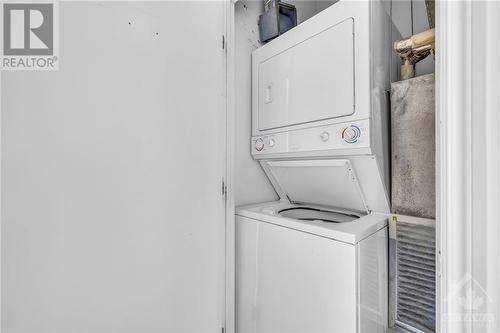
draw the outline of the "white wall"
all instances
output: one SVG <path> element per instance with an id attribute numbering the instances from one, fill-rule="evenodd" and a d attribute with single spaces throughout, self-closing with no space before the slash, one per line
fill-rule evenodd
<path id="1" fill-rule="evenodd" d="M 235 125 L 236 138 L 235 143 L 235 158 L 234 177 L 235 205 L 241 205 L 274 200 L 278 198 L 273 188 L 258 163 L 252 159 L 250 151 L 251 123 L 251 52 L 259 46 L 258 15 L 263 12 L 263 1 L 241 1 L 236 2 L 235 13 Z"/>
<path id="2" fill-rule="evenodd" d="M 296 7 L 297 11 L 297 20 L 298 24 L 299 24 L 305 21 L 330 5 L 337 1 L 326 1 L 318 0 L 320 1 L 312 0 L 288 0 L 283 2 L 292 4 Z"/>
<path id="3" fill-rule="evenodd" d="M 235 12 L 235 69 L 236 100 L 235 131 L 236 135 L 235 146 L 235 168 L 234 172 L 235 186 L 235 205 L 241 205 L 274 200 L 279 198 L 258 163 L 252 159 L 250 152 L 251 122 L 251 52 L 261 45 L 259 40 L 258 17 L 264 10 L 263 1 L 241 0 L 236 3 Z M 309 1 L 305 0 L 297 1 L 285 1 L 294 4 L 297 9 L 298 22 L 299 24 L 326 7 L 325 3 L 331 4 L 331 1 Z"/>
<path id="4" fill-rule="evenodd" d="M 2 270 L 2 332 L 143 332 L 220 331 L 224 318 L 224 199 L 221 193 L 221 181 L 224 176 L 225 93 L 225 62 L 221 42 L 224 24 L 223 2 L 60 2 L 60 70 L 56 72 L 2 72 Z"/>
<path id="5" fill-rule="evenodd" d="M 319 0 L 317 1 L 316 2 L 316 11 L 319 12 L 325 9 L 340 0 Z"/>

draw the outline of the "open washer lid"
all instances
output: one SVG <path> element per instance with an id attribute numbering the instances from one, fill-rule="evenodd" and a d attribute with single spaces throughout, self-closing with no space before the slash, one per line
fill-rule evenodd
<path id="1" fill-rule="evenodd" d="M 357 178 L 349 160 L 345 159 L 335 159 L 333 160 L 307 160 L 285 161 L 260 161 L 263 167 L 278 194 L 282 200 L 287 200 L 293 203 L 311 204 L 327 206 L 365 213 L 369 213 L 370 211 Z"/>

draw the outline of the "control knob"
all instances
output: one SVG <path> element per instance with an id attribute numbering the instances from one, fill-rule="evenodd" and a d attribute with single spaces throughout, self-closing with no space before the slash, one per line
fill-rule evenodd
<path id="1" fill-rule="evenodd" d="M 358 139 L 359 139 L 361 135 L 361 131 L 360 128 L 354 125 L 350 125 L 349 127 L 345 128 L 342 132 L 342 137 L 346 143 L 356 143 Z"/>
<path id="2" fill-rule="evenodd" d="M 261 139 L 257 139 L 255 142 L 255 149 L 258 151 L 262 151 L 264 147 L 264 141 Z"/>

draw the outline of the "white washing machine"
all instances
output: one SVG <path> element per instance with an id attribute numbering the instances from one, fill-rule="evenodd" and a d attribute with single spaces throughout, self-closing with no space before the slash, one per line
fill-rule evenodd
<path id="1" fill-rule="evenodd" d="M 282 200 L 237 208 L 236 217 L 236 326 L 238 332 L 385 332 L 387 325 L 388 291 L 387 215 L 370 212 L 368 205 L 384 204 L 382 199 L 378 204 L 367 199 L 349 160 L 335 159 L 329 160 L 275 161 L 266 162 L 266 170 Z M 337 203 L 339 207 L 333 207 L 330 203 Z"/>

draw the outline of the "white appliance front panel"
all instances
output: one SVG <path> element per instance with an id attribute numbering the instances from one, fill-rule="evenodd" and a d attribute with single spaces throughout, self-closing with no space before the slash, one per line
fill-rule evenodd
<path id="1" fill-rule="evenodd" d="M 256 159 L 265 158 L 273 154 L 281 154 L 296 153 L 320 151 L 330 151 L 330 154 L 344 155 L 359 154 L 366 154 L 370 147 L 370 136 L 369 119 L 359 121 L 351 122 L 288 131 L 252 137 L 252 141 L 251 145 L 252 153 Z M 364 148 L 366 152 L 360 152 Z"/>
<path id="2" fill-rule="evenodd" d="M 359 332 L 382 333 L 386 333 L 388 324 L 388 229 L 384 228 L 357 244 L 358 254 L 359 304 L 358 306 L 359 316 Z"/>
<path id="3" fill-rule="evenodd" d="M 296 130 L 341 123 L 354 122 L 370 118 L 372 109 L 371 104 L 372 91 L 371 62 L 370 15 L 371 1 L 339 1 L 286 33 L 254 51 L 252 55 L 252 136 L 268 135 L 289 130 Z M 271 59 L 277 67 L 269 66 L 270 73 L 262 73 L 261 66 Z M 305 53 L 304 45 L 308 43 L 312 44 L 306 47 L 315 51 Z M 300 63 L 288 59 L 297 59 L 296 50 L 300 53 Z M 267 111 L 272 110 L 268 113 L 260 108 L 262 103 Z M 301 77 L 291 75 L 292 70 Z M 261 72 L 265 79 L 259 78 Z M 259 119 L 262 113 L 264 120 Z M 295 115 L 296 111 L 302 114 Z"/>
<path id="4" fill-rule="evenodd" d="M 323 31 L 322 31 L 284 51 L 261 61 L 258 65 L 258 121 L 259 131 L 267 130 L 351 115 L 354 113 L 354 18 L 349 18 Z"/>
<path id="5" fill-rule="evenodd" d="M 246 218 L 237 216 L 236 227 L 236 332 L 357 332 L 357 279 L 356 246 Z"/>

